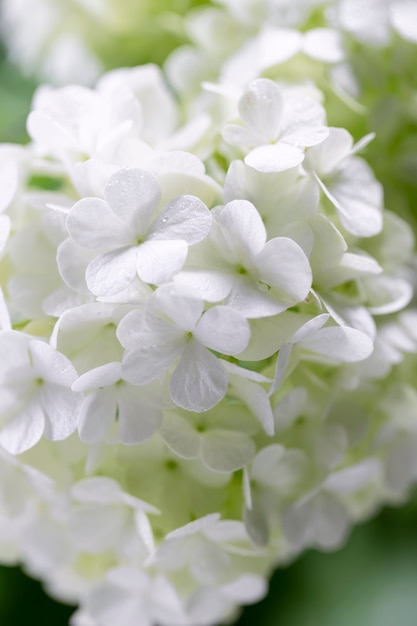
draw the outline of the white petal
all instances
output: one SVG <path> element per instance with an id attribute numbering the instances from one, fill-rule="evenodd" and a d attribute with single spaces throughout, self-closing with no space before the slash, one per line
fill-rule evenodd
<path id="1" fill-rule="evenodd" d="M 221 545 L 219 546 L 208 541 L 201 540 L 195 543 L 189 561 L 189 567 L 192 574 L 201 586 L 209 586 L 216 585 L 219 579 L 221 579 L 230 568 L 230 558 Z"/>
<path id="2" fill-rule="evenodd" d="M 235 603 L 245 605 L 257 602 L 265 596 L 267 592 L 267 582 L 260 576 L 249 574 L 244 574 L 231 582 L 221 586 L 222 593 L 223 593 Z"/>
<path id="3" fill-rule="evenodd" d="M 265 145 L 258 147 L 253 150 L 245 157 L 244 162 L 249 166 L 260 172 L 269 173 L 285 171 L 298 166 L 304 159 L 304 152 L 299 148 L 288 143 L 281 142 L 271 145 Z"/>
<path id="4" fill-rule="evenodd" d="M 219 521 L 221 517 L 219 513 L 211 513 L 189 523 L 183 526 L 172 531 L 166 535 L 166 540 L 176 539 L 196 534 L 214 525 Z"/>
<path id="5" fill-rule="evenodd" d="M 371 481 L 379 477 L 381 473 L 381 466 L 379 461 L 374 458 L 367 458 L 360 462 L 333 473 L 329 475 L 323 484 L 325 488 L 340 494 L 358 491 L 364 487 Z"/>
<path id="6" fill-rule="evenodd" d="M 194 333 L 195 337 L 204 345 L 223 354 L 232 355 L 239 354 L 247 347 L 250 337 L 250 329 L 247 320 L 241 315 L 229 307 L 221 306 L 216 306 L 205 312 L 201 318 Z"/>
<path id="7" fill-rule="evenodd" d="M 392 25 L 403 38 L 413 43 L 417 43 L 417 6 L 413 0 L 398 0 L 389 6 Z"/>
<path id="8" fill-rule="evenodd" d="M 149 284 L 159 285 L 172 279 L 182 268 L 187 257 L 188 247 L 186 242 L 181 240 L 175 241 L 167 241 L 151 240 L 143 243 L 136 248 L 136 266 L 139 277 L 145 282 Z"/>
<path id="9" fill-rule="evenodd" d="M 237 376 L 233 376 L 232 385 L 233 391 L 242 399 L 262 425 L 266 434 L 272 436 L 274 433 L 274 419 L 268 395 L 260 385 L 247 379 Z"/>
<path id="10" fill-rule="evenodd" d="M 228 124 L 223 128 L 222 135 L 223 139 L 232 146 L 253 147 L 264 144 L 266 141 L 264 137 L 259 135 L 255 130 L 246 128 L 236 124 Z"/>
<path id="11" fill-rule="evenodd" d="M 61 440 L 67 438 L 73 433 L 77 426 L 78 417 L 83 399 L 81 395 L 68 389 L 63 388 L 59 386 L 47 384 L 43 388 L 40 395 L 40 399 L 45 415 L 45 428 L 44 433 L 45 437 L 53 441 Z"/>
<path id="12" fill-rule="evenodd" d="M 218 213 L 216 217 L 217 223 L 221 226 L 221 231 L 229 246 L 237 258 L 243 263 L 246 259 L 250 259 L 260 252 L 264 246 L 266 241 L 266 230 L 260 215 L 252 203 L 245 200 L 234 200 L 226 205 Z"/>
<path id="13" fill-rule="evenodd" d="M 201 436 L 201 458 L 206 466 L 214 471 L 225 472 L 233 472 L 246 466 L 252 459 L 256 451 L 256 447 L 248 435 L 236 431 L 220 430 L 209 430 Z"/>
<path id="14" fill-rule="evenodd" d="M 85 279 L 85 273 L 87 265 L 92 259 L 94 253 L 78 245 L 69 237 L 58 246 L 56 259 L 60 275 L 65 284 L 77 292 L 83 294 L 89 294 Z"/>
<path id="15" fill-rule="evenodd" d="M 175 453 L 184 458 L 190 459 L 198 457 L 200 445 L 200 436 L 192 425 L 184 418 L 171 412 L 164 415 L 164 420 L 159 432 L 161 436 L 167 444 Z"/>
<path id="16" fill-rule="evenodd" d="M 121 492 L 121 488 L 117 482 L 111 478 L 99 476 L 94 476 L 96 477 L 86 478 L 81 480 L 74 485 L 71 490 L 72 496 L 77 500 L 81 502 L 90 502 L 100 504 L 112 504 L 117 503 Z"/>
<path id="17" fill-rule="evenodd" d="M 98 256 L 89 263 L 86 272 L 86 278 L 87 286 L 94 295 L 99 296 L 110 296 L 121 292 L 131 283 L 137 274 L 136 267 L 136 247 L 123 247 Z"/>
<path id="18" fill-rule="evenodd" d="M 160 202 L 161 194 L 159 183 L 155 175 L 148 171 L 139 169 L 130 169 L 126 168 L 117 172 L 109 179 L 105 192 L 105 197 L 113 212 L 132 232 L 132 234 L 144 234 L 153 215 L 156 211 Z"/>
<path id="19" fill-rule="evenodd" d="M 374 236 L 382 230 L 383 224 L 382 211 L 383 197 L 382 186 L 375 178 L 372 171 L 365 161 L 355 156 L 345 161 L 339 169 L 336 176 L 326 186 L 322 184 L 322 188 L 338 211 L 340 219 L 344 228 L 356 236 L 365 237 Z"/>
<path id="20" fill-rule="evenodd" d="M 179 284 L 172 283 L 162 286 L 156 292 L 154 298 L 160 309 L 164 313 L 173 320 L 178 327 L 186 331 L 193 331 L 203 311 L 204 303 L 202 299 L 194 292 Z"/>
<path id="21" fill-rule="evenodd" d="M 316 28 L 305 33 L 303 41 L 303 51 L 312 58 L 327 63 L 337 63 L 343 61 L 345 57 L 343 46 L 342 34 L 335 30 L 327 28 Z"/>
<path id="22" fill-rule="evenodd" d="M 176 344 L 183 336 L 183 332 L 167 321 L 147 311 L 139 310 L 134 310 L 127 314 L 120 322 L 117 331 L 117 337 L 123 346 L 131 351 L 138 349 L 143 349 L 143 354 L 145 358 L 154 348 L 158 347 L 162 348 L 170 344 Z"/>
<path id="23" fill-rule="evenodd" d="M 273 384 L 269 392 L 269 395 L 273 395 L 275 392 L 281 385 L 284 379 L 287 368 L 290 362 L 293 347 L 289 344 L 284 344 L 280 347 L 277 360 Z"/>
<path id="24" fill-rule="evenodd" d="M 44 430 L 45 420 L 43 410 L 36 396 L 25 406 L 12 417 L 6 424 L 2 426 L 0 434 L 0 443 L 9 453 L 14 455 L 19 454 L 33 447 L 41 438 Z"/>
<path id="25" fill-rule="evenodd" d="M 156 344 L 149 347 L 145 346 L 131 352 L 127 352 L 123 360 L 122 367 L 122 371 L 124 379 L 135 385 L 143 385 L 162 377 L 169 368 L 180 356 L 183 348 L 183 342 L 170 343 L 165 346 Z"/>
<path id="26" fill-rule="evenodd" d="M 321 549 L 334 549 L 342 544 L 348 531 L 350 525 L 347 512 L 339 502 L 325 494 L 321 494 L 314 503 L 314 534 L 315 542 Z"/>
<path id="27" fill-rule="evenodd" d="M 296 87 L 285 91 L 285 110 L 282 133 L 282 138 L 302 131 L 313 132 L 317 129 L 322 133 L 326 118 L 325 110 L 318 98 L 311 95 L 311 91 L 303 87 Z M 323 141 L 328 134 L 328 130 L 322 138 Z M 308 146 L 314 144 L 304 144 Z"/>
<path id="28" fill-rule="evenodd" d="M 251 82 L 247 90 L 240 99 L 238 107 L 241 116 L 243 120 L 249 128 L 259 134 L 265 144 L 275 140 L 278 135 L 281 123 L 283 111 L 283 100 L 279 86 L 274 82 L 268 79 L 260 78 Z"/>
<path id="29" fill-rule="evenodd" d="M 117 412 L 117 404 L 115 392 L 112 388 L 105 388 L 89 394 L 85 399 L 80 410 L 78 428 L 81 441 L 91 445 L 103 441 L 116 418 Z"/>
<path id="30" fill-rule="evenodd" d="M 281 237 L 270 240 L 265 246 L 263 250 L 256 258 L 256 265 L 260 279 L 267 284 L 279 291 L 278 297 L 282 296 L 284 301 L 295 303 L 304 300 L 310 291 L 312 280 L 312 272 L 308 259 L 300 247 L 292 239 Z"/>
<path id="31" fill-rule="evenodd" d="M 346 362 L 354 362 L 366 359 L 373 352 L 373 343 L 369 336 L 355 329 L 345 327 L 332 326 L 323 328 L 312 333 L 299 344 L 308 350 L 331 358 L 337 361 Z"/>
<path id="32" fill-rule="evenodd" d="M 330 318 L 330 315 L 326 314 L 317 315 L 305 323 L 292 335 L 290 339 L 290 343 L 296 343 L 302 341 L 310 335 L 315 332 L 322 328 Z"/>
<path id="33" fill-rule="evenodd" d="M 69 359 L 59 352 L 54 349 L 44 341 L 36 340 L 30 341 L 30 351 L 33 365 L 38 376 L 48 382 L 57 385 L 61 385 L 65 387 L 70 387 L 77 377 L 77 372 Z"/>
<path id="34" fill-rule="evenodd" d="M 12 201 L 17 190 L 19 178 L 19 169 L 16 163 L 11 161 L 5 164 L 4 163 L 0 169 L 0 213 L 6 210 Z"/>
<path id="35" fill-rule="evenodd" d="M 11 218 L 7 215 L 0 215 L 0 253 L 2 252 L 6 244 L 10 234 L 11 228 Z"/>
<path id="36" fill-rule="evenodd" d="M 111 385 L 121 379 L 121 363 L 117 362 L 112 362 L 93 369 L 83 374 L 72 384 L 72 388 L 74 391 L 81 392 L 87 391 L 93 389 L 106 387 Z"/>
<path id="37" fill-rule="evenodd" d="M 106 248 L 113 248 L 130 243 L 134 237 L 135 233 L 130 230 L 111 210 L 108 203 L 99 198 L 84 198 L 75 204 L 67 217 L 66 226 L 71 238 L 79 245 L 84 247 L 93 249 Z"/>
<path id="38" fill-rule="evenodd" d="M 165 207 L 161 211 L 153 223 L 148 235 L 148 239 L 176 240 L 181 239 L 185 241 L 190 245 L 196 244 L 205 238 L 208 234 L 211 226 L 212 220 L 211 214 L 203 202 L 194 196 L 188 195 L 183 195 L 173 200 Z"/>
<path id="39" fill-rule="evenodd" d="M 189 271 L 185 266 L 185 270 L 178 274 L 174 278 L 174 282 L 179 285 L 197 292 L 201 298 L 209 302 L 219 302 L 225 298 L 231 291 L 233 284 L 233 277 L 232 273 L 225 273 L 220 271 L 200 270 L 199 269 Z"/>
<path id="40" fill-rule="evenodd" d="M 112 507 L 108 506 L 104 507 L 91 504 L 83 504 L 72 510 L 69 517 L 68 526 L 71 540 L 74 542 L 76 549 L 94 554 L 99 553 L 112 548 L 120 541 L 120 537 L 124 532 L 126 524 L 126 511 L 121 508 Z"/>
<path id="41" fill-rule="evenodd" d="M 230 294 L 226 300 L 226 304 L 242 314 L 247 318 L 261 318 L 275 315 L 282 312 L 293 303 L 276 298 L 274 292 L 267 287 L 263 282 L 254 280 L 249 277 L 244 276 L 237 278 Z"/>
<path id="42" fill-rule="evenodd" d="M 142 390 L 126 384 L 118 388 L 119 428 L 119 434 L 121 442 L 126 445 L 135 445 L 150 438 L 158 429 L 162 422 L 162 413 L 161 409 L 153 404 L 145 395 Z"/>
<path id="43" fill-rule="evenodd" d="M 410 282 L 400 277 L 396 277 L 387 275 L 384 275 L 362 280 L 366 286 L 367 300 L 372 305 L 367 307 L 372 315 L 385 315 L 399 311 L 409 304 L 413 296 L 413 289 Z"/>
<path id="44" fill-rule="evenodd" d="M 171 377 L 169 388 L 172 400 L 179 406 L 189 411 L 202 412 L 208 410 L 220 402 L 226 393 L 228 384 L 228 378 L 226 372 L 219 359 L 194 340 L 189 340 L 179 363 Z"/>
<path id="45" fill-rule="evenodd" d="M 311 147 L 306 154 L 305 165 L 310 166 L 321 177 L 329 173 L 337 167 L 341 161 L 349 155 L 353 145 L 353 139 L 350 133 L 346 130 L 342 128 L 337 128 L 329 127 L 329 135 L 327 139 L 318 145 Z"/>

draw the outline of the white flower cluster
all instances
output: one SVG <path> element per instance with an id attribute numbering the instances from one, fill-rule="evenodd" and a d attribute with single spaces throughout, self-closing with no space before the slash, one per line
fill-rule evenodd
<path id="1" fill-rule="evenodd" d="M 416 313 L 403 310 L 413 297 L 410 277 L 414 240 L 408 225 L 384 208 L 381 186 L 358 153 L 372 137 L 355 144 L 346 129 L 328 127 L 320 93 L 313 87 L 257 78 L 240 90 L 212 90 L 210 102 L 185 121 L 158 68 L 150 65 L 106 74 L 94 90 L 84 87 L 40 88 L 28 120 L 29 146 L 0 146 L 1 265 L 0 340 L 1 470 L 0 557 L 3 562 L 20 562 L 57 597 L 81 606 L 71 621 L 74 626 L 210 626 L 233 616 L 238 606 L 257 601 L 265 592 L 269 570 L 311 545 L 331 550 L 342 543 L 352 523 L 373 513 L 384 501 L 402 501 L 417 474 L 417 393 L 406 375 L 417 352 Z"/>
<path id="2" fill-rule="evenodd" d="M 201 1 L 199 0 L 65 0 L 3 0 L 0 4 L 0 33 L 6 44 L 11 59 L 26 72 L 60 85 L 71 82 L 90 84 L 106 69 L 128 64 L 135 64 L 149 61 L 162 62 L 170 51 L 185 40 L 181 16 Z"/>

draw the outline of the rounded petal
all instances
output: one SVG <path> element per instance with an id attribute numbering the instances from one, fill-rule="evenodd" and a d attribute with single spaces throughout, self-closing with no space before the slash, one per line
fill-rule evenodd
<path id="1" fill-rule="evenodd" d="M 283 112 L 283 100 L 280 87 L 273 81 L 268 79 L 260 78 L 251 82 L 247 90 L 240 99 L 238 107 L 240 115 L 248 127 L 259 135 L 263 143 L 267 144 L 276 139 L 278 135 L 281 123 Z"/>
<path id="2" fill-rule="evenodd" d="M 79 245 L 84 247 L 93 249 L 108 248 L 113 248 L 130 243 L 134 238 L 134 234 L 112 211 L 107 202 L 99 198 L 84 198 L 75 204 L 68 215 L 66 222 L 66 227 L 71 238 Z"/>
<path id="3" fill-rule="evenodd" d="M 311 333 L 308 337 L 304 338 L 299 344 L 305 349 L 341 362 L 357 362 L 365 359 L 372 353 L 374 346 L 370 337 L 364 333 L 353 328 L 337 326 L 329 326 Z"/>
<path id="4" fill-rule="evenodd" d="M 224 306 L 217 306 L 210 309 L 203 314 L 194 333 L 195 337 L 204 345 L 223 354 L 232 355 L 239 354 L 247 347 L 250 337 L 250 328 L 246 319 L 240 314 L 231 308 Z"/>
<path id="5" fill-rule="evenodd" d="M 305 33 L 303 41 L 303 52 L 314 59 L 327 63 L 338 63 L 344 60 L 345 55 L 341 33 L 336 30 L 325 28 L 315 28 Z"/>
<path id="6" fill-rule="evenodd" d="M 187 243 L 181 240 L 173 241 L 150 240 L 145 242 L 137 247 L 136 252 L 136 262 L 137 272 L 139 276 L 145 283 L 157 285 L 170 281 L 182 268 L 186 260 L 188 249 Z"/>
<path id="7" fill-rule="evenodd" d="M 126 168 L 119 171 L 112 175 L 108 182 L 105 191 L 105 197 L 112 211 L 119 219 L 124 224 L 131 230 L 133 235 L 144 234 L 148 227 L 153 215 L 157 211 L 161 196 L 161 192 L 158 180 L 154 174 L 146 170 L 131 168 Z"/>
<path id="8" fill-rule="evenodd" d="M 218 214 L 216 218 L 218 224 L 227 243 L 237 258 L 243 263 L 250 260 L 264 247 L 266 240 L 266 230 L 260 215 L 252 203 L 245 200 L 235 200 L 225 205 Z"/>
<path id="9" fill-rule="evenodd" d="M 199 413 L 210 409 L 223 399 L 227 391 L 228 379 L 227 374 L 219 359 L 194 340 L 190 340 L 185 349 L 179 363 L 171 377 L 169 388 L 171 397 L 175 404 L 187 410 Z"/>
<path id="10" fill-rule="evenodd" d="M 281 172 L 296 167 L 302 163 L 304 159 L 304 152 L 299 148 L 288 143 L 281 142 L 271 145 L 263 145 L 253 150 L 245 157 L 244 162 L 249 166 L 260 172 L 268 173 L 277 172 Z"/>
<path id="11" fill-rule="evenodd" d="M 175 453 L 184 458 L 191 459 L 197 457 L 200 449 L 200 437 L 198 433 L 188 420 L 171 412 L 165 414 L 163 423 L 160 429 L 160 434 L 166 443 Z"/>
<path id="12" fill-rule="evenodd" d="M 312 282 L 312 271 L 308 260 L 305 254 L 298 244 L 289 238 L 281 237 L 270 240 L 265 246 L 263 250 L 256 258 L 256 265 L 260 280 L 278 291 L 279 293 L 278 297 L 282 296 L 284 301 L 299 302 L 305 299 L 310 290 Z"/>
<path id="13" fill-rule="evenodd" d="M 133 280 L 137 274 L 136 267 L 136 247 L 124 247 L 105 253 L 94 258 L 89 264 L 86 271 L 86 278 L 87 286 L 94 295 L 99 296 L 109 296 L 117 294 L 124 290 Z"/>
<path id="14" fill-rule="evenodd" d="M 45 437 L 53 441 L 63 440 L 70 436 L 75 430 L 77 426 L 78 417 L 83 398 L 80 394 L 56 385 L 49 384 L 44 386 L 40 395 L 40 399 L 45 415 L 45 426 L 44 433 Z"/>
<path id="15" fill-rule="evenodd" d="M 0 445 L 11 454 L 15 455 L 24 452 L 34 446 L 41 438 L 44 430 L 45 422 L 45 416 L 37 397 L 33 397 L 29 403 L 27 404 L 16 413 L 2 426 L 0 434 Z"/>
<path id="16" fill-rule="evenodd" d="M 202 240 L 208 235 L 212 221 L 212 217 L 206 205 L 197 197 L 189 195 L 183 195 L 174 199 L 165 207 L 161 210 L 148 233 L 148 239 L 171 240 L 183 240 L 190 245 L 195 244 Z"/>
<path id="17" fill-rule="evenodd" d="M 69 359 L 59 352 L 53 349 L 50 345 L 43 341 L 33 339 L 30 343 L 30 352 L 33 366 L 38 376 L 49 383 L 60 386 L 66 387 L 70 387 L 77 377 L 77 372 Z"/>
<path id="18" fill-rule="evenodd" d="M 233 472 L 246 466 L 254 457 L 256 450 L 255 445 L 249 436 L 241 432 L 225 430 L 209 430 L 201 436 L 201 456 L 202 460 L 206 466 L 214 471 L 225 472 Z"/>
<path id="19" fill-rule="evenodd" d="M 80 409 L 78 424 L 78 429 L 81 441 L 90 444 L 95 444 L 103 441 L 116 418 L 117 412 L 117 407 L 116 396 L 112 388 L 105 388 L 89 394 L 85 399 Z"/>
<path id="20" fill-rule="evenodd" d="M 121 442 L 126 445 L 135 445 L 149 439 L 158 429 L 162 422 L 162 413 L 161 409 L 149 401 L 142 389 L 126 384 L 118 388 L 118 402 L 119 434 Z"/>

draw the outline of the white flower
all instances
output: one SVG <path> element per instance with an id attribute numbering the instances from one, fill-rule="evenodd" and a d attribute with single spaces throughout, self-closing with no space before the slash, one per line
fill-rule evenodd
<path id="1" fill-rule="evenodd" d="M 310 290 L 312 277 L 309 263 L 302 249 L 291 239 L 283 237 L 267 240 L 267 232 L 258 211 L 249 201 L 235 200 L 220 208 L 212 210 L 215 220 L 209 237 L 190 258 L 184 272 L 177 276 L 178 282 L 191 286 L 195 289 L 207 300 L 213 302 L 224 300 L 226 304 L 249 318 L 265 317 L 279 313 L 296 303 L 305 299 Z"/>
<path id="2" fill-rule="evenodd" d="M 280 349 L 276 367 L 275 377 L 270 393 L 273 394 L 282 382 L 287 368 L 293 354 L 294 348 L 298 353 L 298 358 L 310 358 L 316 360 L 324 359 L 334 363 L 350 363 L 365 360 L 373 352 L 373 342 L 368 335 L 358 330 L 344 326 L 325 326 L 330 317 L 328 314 L 321 314 L 308 321 L 299 328 Z M 293 367 L 296 365 L 293 360 Z"/>
<path id="3" fill-rule="evenodd" d="M 249 340 L 250 332 L 246 319 L 228 306 L 215 306 L 204 313 L 204 301 L 184 288 L 169 284 L 157 289 L 149 309 L 132 311 L 120 322 L 117 333 L 120 342 L 127 350 L 123 359 L 123 377 L 133 384 L 142 385 L 163 376 L 172 365 L 176 364 L 170 378 L 169 387 L 172 400 L 179 406 L 191 411 L 202 412 L 211 408 L 221 400 L 226 393 L 228 382 L 227 372 L 219 359 L 206 348 L 228 355 L 238 354 L 245 348 Z"/>
<path id="4" fill-rule="evenodd" d="M 344 228 L 349 232 L 359 237 L 368 237 L 373 236 L 381 232 L 383 224 L 383 195 L 381 183 L 377 182 L 369 165 L 362 159 L 351 156 L 369 141 L 372 136 L 365 137 L 357 146 L 353 146 L 353 140 L 350 134 L 345 129 L 337 128 L 330 128 L 328 137 L 320 145 L 309 148 L 304 164 L 304 168 L 312 170 L 322 190 L 335 207 Z"/>
<path id="5" fill-rule="evenodd" d="M 284 533 L 297 551 L 306 546 L 317 546 L 325 550 L 332 549 L 342 544 L 346 537 L 349 527 L 349 513 L 343 502 L 343 494 L 358 491 L 373 481 L 378 480 L 380 473 L 380 466 L 377 460 L 370 458 L 344 469 L 333 472 L 320 486 L 283 511 L 282 521 Z"/>
<path id="6" fill-rule="evenodd" d="M 322 142 L 328 135 L 328 129 L 324 126 L 325 118 L 324 111 L 320 104 L 309 94 L 297 89 L 284 91 L 274 82 L 268 79 L 257 79 L 251 83 L 239 101 L 239 113 L 247 128 L 239 125 L 227 125 L 223 131 L 223 137 L 229 144 L 254 148 L 245 157 L 245 163 L 257 170 L 265 172 L 277 172 L 296 167 L 304 160 L 304 148 Z"/>
<path id="7" fill-rule="evenodd" d="M 55 441 L 67 438 L 75 429 L 82 397 L 70 389 L 77 376 L 76 372 L 69 360 L 49 346 L 46 342 L 34 339 L 14 331 L 3 331 L 0 335 L 0 343 L 2 355 L 2 361 L 0 373 L 1 397 L 1 414 L 2 422 L 0 436 L 0 444 L 12 454 L 18 454 L 34 446 L 43 436 Z"/>
<path id="8" fill-rule="evenodd" d="M 172 450 L 181 457 L 192 459 L 200 456 L 201 460 L 209 469 L 222 472 L 232 472 L 244 467 L 251 461 L 256 449 L 250 435 L 256 432 L 257 426 L 247 409 L 238 403 L 229 404 L 224 407 L 216 407 L 210 411 L 198 415 L 182 411 L 165 411 L 160 433 L 163 439 Z"/>
<path id="9" fill-rule="evenodd" d="M 71 494 L 75 502 L 70 510 L 68 523 L 70 536 L 76 550 L 83 552 L 98 553 L 113 550 L 132 558 L 136 557 L 143 560 L 154 552 L 154 542 L 151 528 L 148 518 L 148 514 L 158 514 L 158 510 L 149 504 L 122 491 L 117 482 L 107 477 L 98 477 L 85 478 L 73 485 Z"/>
<path id="10" fill-rule="evenodd" d="M 152 389 L 130 385 L 123 380 L 121 362 L 111 362 L 85 373 L 73 383 L 72 390 L 79 392 L 90 392 L 85 398 L 80 408 L 78 428 L 81 440 L 87 443 L 94 444 L 104 439 L 111 443 L 120 442 L 126 445 L 135 445 L 151 437 L 158 429 L 162 421 L 162 411 L 158 393 L 161 394 L 161 390 L 157 388 Z"/>
<path id="11" fill-rule="evenodd" d="M 110 570 L 105 580 L 97 586 L 86 598 L 82 604 L 81 616 L 83 620 L 90 618 L 93 624 L 99 624 L 105 626 L 111 626 L 120 620 L 124 626 L 151 626 L 158 623 L 164 626 L 182 626 L 187 623 L 179 595 L 174 586 L 163 576 L 152 578 L 144 571 L 132 566 L 120 566 Z M 76 620 L 75 625 L 86 623 Z"/>
<path id="12" fill-rule="evenodd" d="M 97 296 L 110 296 L 125 290 L 137 275 L 146 283 L 159 284 L 169 281 L 182 267 L 187 255 L 188 247 L 204 239 L 210 229 L 211 219 L 207 207 L 195 196 L 181 196 L 172 200 L 168 205 L 159 210 L 161 191 L 156 177 L 146 170 L 126 169 L 118 172 L 111 177 L 105 189 L 105 201 L 98 198 L 89 198 L 81 200 L 73 207 L 67 219 L 67 228 L 72 239 L 81 246 L 92 249 L 105 250 L 90 262 L 86 271 L 86 281 L 90 290 Z"/>

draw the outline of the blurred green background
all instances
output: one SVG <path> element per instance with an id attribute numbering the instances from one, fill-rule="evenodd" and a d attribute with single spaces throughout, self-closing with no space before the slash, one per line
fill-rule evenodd
<path id="1" fill-rule="evenodd" d="M 333 626 L 417 626 L 417 490 L 410 502 L 401 509 L 387 508 L 374 520 L 354 529 L 347 545 L 337 553 L 323 554 L 313 551 L 307 553 L 291 566 L 278 570 L 273 577 L 268 597 L 262 602 L 243 611 L 237 626 Z M 66 626 L 74 608 L 56 603 L 45 595 L 39 583 L 28 578 L 18 568 L 0 567 L 0 626 L 24 626 L 34 622 L 43 626 Z M 26 139 L 24 120 L 30 108 L 30 101 L 35 84 L 21 76 L 4 61 L 4 52 L 0 50 L 0 142 L 20 142 Z"/>

